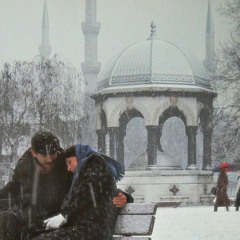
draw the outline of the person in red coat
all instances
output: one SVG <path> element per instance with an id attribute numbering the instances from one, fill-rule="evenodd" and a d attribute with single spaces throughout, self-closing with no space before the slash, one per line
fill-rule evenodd
<path id="1" fill-rule="evenodd" d="M 227 169 L 228 168 L 221 168 L 220 173 L 218 177 L 217 183 L 216 200 L 214 205 L 214 209 L 215 213 L 218 209 L 218 207 L 220 207 L 225 206 L 227 211 L 229 211 L 230 201 L 227 194 L 228 181 L 228 177 L 226 173 Z"/>

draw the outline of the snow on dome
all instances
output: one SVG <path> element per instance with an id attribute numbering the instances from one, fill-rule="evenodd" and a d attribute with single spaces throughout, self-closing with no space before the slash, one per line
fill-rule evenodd
<path id="1" fill-rule="evenodd" d="M 152 27 L 152 32 L 150 38 L 144 41 L 139 42 L 129 46 L 114 57 L 108 62 L 101 72 L 99 77 L 97 91 L 100 91 L 107 88 L 115 89 L 124 88 L 127 86 L 132 86 L 136 88 L 141 85 L 141 88 L 157 84 L 158 87 L 164 87 L 169 84 L 175 87 L 179 85 L 189 87 L 198 87 L 211 90 L 209 79 L 209 77 L 200 60 L 190 54 L 183 51 L 173 44 L 166 41 L 159 40 L 156 36 L 153 24 Z"/>

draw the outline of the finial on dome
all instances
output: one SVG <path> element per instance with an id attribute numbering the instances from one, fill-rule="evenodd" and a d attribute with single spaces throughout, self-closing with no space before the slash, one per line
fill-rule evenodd
<path id="1" fill-rule="evenodd" d="M 156 24 L 152 21 L 150 26 L 151 28 L 151 33 L 149 38 L 147 39 L 151 40 L 156 38 Z"/>

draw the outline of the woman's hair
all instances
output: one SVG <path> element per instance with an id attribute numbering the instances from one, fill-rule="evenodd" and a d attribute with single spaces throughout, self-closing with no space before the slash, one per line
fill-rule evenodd
<path id="1" fill-rule="evenodd" d="M 74 144 L 73 146 L 71 146 L 66 149 L 65 150 L 65 158 L 76 157 L 76 149 Z"/>

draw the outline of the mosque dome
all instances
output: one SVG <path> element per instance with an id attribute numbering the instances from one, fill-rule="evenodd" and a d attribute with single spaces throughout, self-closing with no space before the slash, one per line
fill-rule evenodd
<path id="1" fill-rule="evenodd" d="M 97 88 L 97 92 L 111 92 L 132 90 L 137 91 L 143 91 L 148 89 L 157 90 L 165 90 L 171 88 L 182 89 L 192 91 L 212 91 L 210 84 L 209 77 L 200 60 L 169 42 L 160 40 L 156 36 L 156 27 L 153 22 L 151 25 L 151 36 L 147 40 L 136 43 L 127 47 L 109 61 L 100 73 Z"/>

